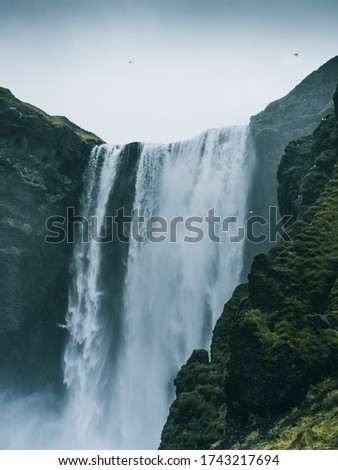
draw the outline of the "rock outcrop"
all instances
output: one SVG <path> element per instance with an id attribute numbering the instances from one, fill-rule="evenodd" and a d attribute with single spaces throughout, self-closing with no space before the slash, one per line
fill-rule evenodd
<path id="1" fill-rule="evenodd" d="M 5 384 L 23 387 L 27 390 L 38 389 L 46 385 L 59 389 L 62 383 L 62 350 L 65 330 L 56 326 L 63 323 L 67 306 L 71 244 L 49 245 L 44 242 L 46 218 L 54 214 L 65 216 L 67 206 L 77 207 L 82 189 L 82 178 L 92 147 L 103 142 L 98 137 L 79 128 L 63 117 L 50 116 L 38 109 L 15 98 L 9 90 L 0 87 L 0 296 L 1 300 L 0 319 L 0 378 Z"/>
<path id="2" fill-rule="evenodd" d="M 281 157 L 287 144 L 292 140 L 311 134 L 325 117 L 334 110 L 334 104 L 332 98 L 336 88 L 338 75 L 338 56 L 330 60 L 307 77 L 286 96 L 269 104 L 265 110 L 251 118 L 250 127 L 256 154 L 256 163 L 252 186 L 249 196 L 249 209 L 256 215 L 262 216 L 268 219 L 269 206 L 277 206 L 277 172 Z M 245 262 L 243 273 L 243 281 L 248 273 L 254 256 L 258 253 L 268 251 L 274 245 L 267 240 L 259 245 L 248 242 L 246 247 Z"/>

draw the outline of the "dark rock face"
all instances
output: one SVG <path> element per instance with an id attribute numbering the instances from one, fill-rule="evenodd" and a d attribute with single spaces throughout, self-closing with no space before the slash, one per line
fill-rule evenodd
<path id="1" fill-rule="evenodd" d="M 236 448 L 297 449 L 314 448 L 335 449 L 337 445 L 337 422 L 335 417 L 338 411 L 336 366 L 338 359 L 338 212 L 338 120 L 332 113 L 319 126 L 311 136 L 291 142 L 286 149 L 278 171 L 279 191 L 279 205 L 282 213 L 291 212 L 296 219 L 290 229 L 291 241 L 280 242 L 267 255 L 261 254 L 254 259 L 248 283 L 237 288 L 216 325 L 213 335 L 210 364 L 194 364 L 194 375 L 189 363 L 182 368 L 176 380 L 177 398 L 171 408 L 168 420 L 163 431 L 161 448 Z M 217 395 L 218 403 L 211 397 L 200 397 L 199 390 L 202 385 L 215 383 L 215 377 L 221 382 L 224 395 Z M 198 397 L 198 404 L 183 425 L 184 416 L 180 416 L 180 402 L 194 400 Z M 212 418 L 204 422 L 204 415 L 219 416 L 221 412 L 223 421 Z M 185 439 L 189 430 L 189 441 Z"/>
<path id="2" fill-rule="evenodd" d="M 0 322 L 0 379 L 7 385 L 16 385 L 29 390 L 47 385 L 57 388 L 61 386 L 61 358 L 65 330 L 57 327 L 57 323 L 63 323 L 67 307 L 68 287 L 68 271 L 71 249 L 67 244 L 49 245 L 44 242 L 46 233 L 45 222 L 48 217 L 55 214 L 64 216 L 68 205 L 77 207 L 82 189 L 82 177 L 91 149 L 102 142 L 98 137 L 81 129 L 62 117 L 49 116 L 40 110 L 15 98 L 9 90 L 0 88 L 0 297 L 1 301 Z"/>
<path id="3" fill-rule="evenodd" d="M 162 441 L 160 449 L 178 450 L 183 449 L 200 449 L 209 448 L 210 444 L 216 442 L 224 427 L 225 414 L 224 393 L 222 385 L 222 376 L 214 366 L 209 363 L 207 350 L 194 351 L 187 364 L 183 366 L 175 381 L 177 399 L 171 407 L 169 417 L 162 434 Z"/>
<path id="4" fill-rule="evenodd" d="M 335 94 L 333 98 L 334 101 L 335 111 L 336 118 L 338 119 L 338 89 L 337 89 Z"/>
<path id="5" fill-rule="evenodd" d="M 311 134 L 323 119 L 334 110 L 332 97 L 336 88 L 338 79 L 338 57 L 335 57 L 311 74 L 286 96 L 269 104 L 265 110 L 251 118 L 250 126 L 256 153 L 256 165 L 253 183 L 249 196 L 249 202 L 250 208 L 254 213 L 267 218 L 269 211 L 269 206 L 277 206 L 277 181 L 276 176 L 281 157 L 287 144 L 292 140 Z M 246 249 L 246 262 L 243 272 L 244 277 L 249 271 L 253 256 L 259 252 L 267 252 L 273 245 L 267 241 L 259 245 L 248 243 Z"/>

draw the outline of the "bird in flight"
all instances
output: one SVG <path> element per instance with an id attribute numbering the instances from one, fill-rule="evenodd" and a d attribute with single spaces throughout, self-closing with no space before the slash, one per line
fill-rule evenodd
<path id="1" fill-rule="evenodd" d="M 294 53 L 294 56 L 297 57 L 300 55 L 298 53 Z"/>

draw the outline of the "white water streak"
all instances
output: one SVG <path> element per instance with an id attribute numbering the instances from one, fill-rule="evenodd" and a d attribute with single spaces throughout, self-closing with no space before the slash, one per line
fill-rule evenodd
<path id="1" fill-rule="evenodd" d="M 88 243 L 77 243 L 74 254 L 73 267 L 73 285 L 70 293 L 68 314 L 66 319 L 70 337 L 64 356 L 64 380 L 70 392 L 70 399 L 68 411 L 69 425 L 73 431 L 78 442 L 84 446 L 92 445 L 93 436 L 102 445 L 100 433 L 100 427 L 106 411 L 107 402 L 102 395 L 102 391 L 107 380 L 103 373 L 107 358 L 107 343 L 102 326 L 103 322 L 100 311 L 101 293 L 98 286 L 101 257 L 100 244 L 91 238 Z M 92 216 L 96 216 L 98 228 L 103 228 L 107 202 L 116 176 L 116 171 L 120 149 L 116 147 L 110 148 L 105 145 L 94 150 L 91 156 L 87 178 L 87 189 L 84 195 L 82 214 L 88 219 Z"/>

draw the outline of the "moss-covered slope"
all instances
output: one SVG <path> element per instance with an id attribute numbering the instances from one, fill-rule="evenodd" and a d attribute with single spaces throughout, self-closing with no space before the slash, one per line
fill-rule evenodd
<path id="1" fill-rule="evenodd" d="M 71 247 L 64 244 L 54 246 L 44 243 L 46 218 L 53 214 L 64 215 L 67 206 L 77 206 L 82 188 L 82 177 L 92 147 L 102 142 L 98 137 L 79 128 L 63 117 L 50 116 L 38 109 L 15 98 L 9 90 L 0 87 L 0 297 L 1 301 L 0 316 L 0 375 L 5 384 L 24 384 L 28 389 L 48 384 L 55 385 L 61 381 L 61 355 L 64 330 L 57 328 L 57 322 L 63 322 L 67 304 L 68 270 Z"/>
<path id="2" fill-rule="evenodd" d="M 171 408 L 168 420 L 163 431 L 161 449 L 239 448 L 274 448 L 287 449 L 314 448 L 337 449 L 338 431 L 337 373 L 338 353 L 338 125 L 336 116 L 332 114 L 323 120 L 312 136 L 292 142 L 286 149 L 278 172 L 279 188 L 279 203 L 282 214 L 292 212 L 295 221 L 290 228 L 291 241 L 281 242 L 266 255 L 260 254 L 255 258 L 247 284 L 236 289 L 214 330 L 211 352 L 211 361 L 207 362 L 202 352 L 194 353 L 190 361 L 181 370 L 176 380 L 177 398 Z M 211 385 L 208 395 L 202 389 Z M 193 358 L 204 357 L 203 361 Z"/>

